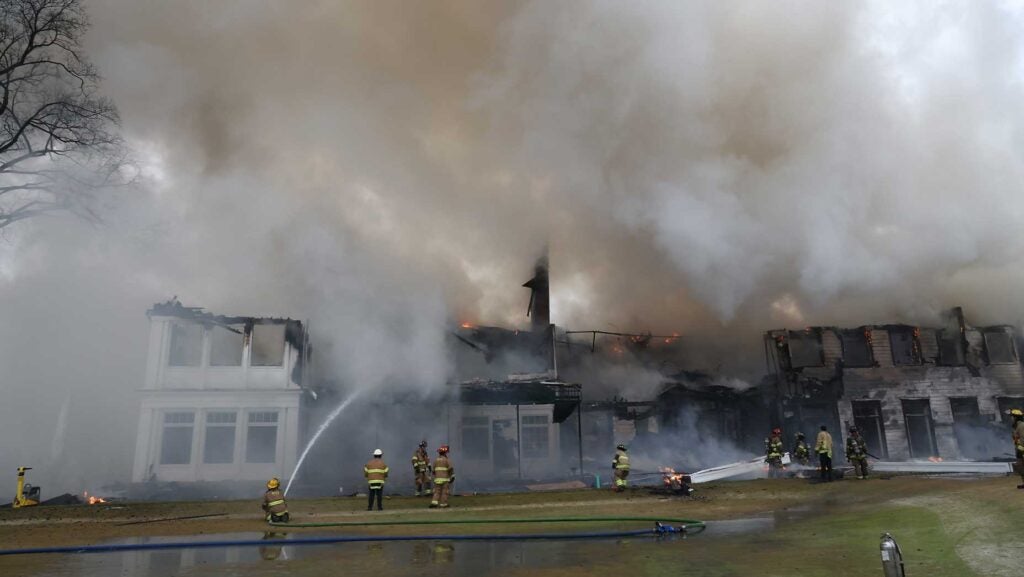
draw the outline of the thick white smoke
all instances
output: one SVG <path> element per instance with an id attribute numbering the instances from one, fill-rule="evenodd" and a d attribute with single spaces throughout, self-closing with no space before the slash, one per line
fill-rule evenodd
<path id="1" fill-rule="evenodd" d="M 92 0 L 89 51 L 122 113 L 125 136 L 143 159 L 148 185 L 113 205 L 99 228 L 59 218 L 23 224 L 0 241 L 1 434 L 26 441 L 0 447 L 0 462 L 10 468 L 47 451 L 68 394 L 66 470 L 58 476 L 71 488 L 126 475 L 145 353 L 146 307 L 170 297 L 226 314 L 281 315 L 311 319 L 318 352 L 344 380 L 369 386 L 395 380 L 420 386 L 445 380 L 442 327 L 449 319 L 524 324 L 525 290 L 520 288 L 545 243 L 551 250 L 554 321 L 567 327 L 683 334 L 693 345 L 687 361 L 728 371 L 761 366 L 759 331 L 777 325 L 933 320 L 937 311 L 961 303 L 974 322 L 1017 322 L 1020 316 L 1022 179 L 1021 9 L 997 3 L 643 2 L 195 2 L 146 3 Z"/>

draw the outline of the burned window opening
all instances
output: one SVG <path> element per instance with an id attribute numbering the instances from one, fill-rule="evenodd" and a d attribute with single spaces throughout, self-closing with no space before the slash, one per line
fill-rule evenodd
<path id="1" fill-rule="evenodd" d="M 185 367 L 199 367 L 202 363 L 203 333 L 202 325 L 173 323 L 171 329 L 170 348 L 168 358 L 168 366 Z"/>
<path id="2" fill-rule="evenodd" d="M 250 366 L 282 366 L 284 361 L 285 339 L 285 324 L 253 324 L 252 329 Z"/>
<path id="3" fill-rule="evenodd" d="M 989 450 L 987 444 L 989 437 L 987 425 L 981 415 L 977 397 L 950 397 L 949 401 L 953 423 L 954 434 L 960 452 L 964 457 L 972 459 L 983 459 L 988 457 Z"/>
<path id="4" fill-rule="evenodd" d="M 867 401 L 852 401 L 852 408 L 854 423 L 863 436 L 868 447 L 869 452 L 884 459 L 888 458 L 888 454 L 883 417 L 880 401 L 871 400 Z"/>
<path id="5" fill-rule="evenodd" d="M 875 362 L 871 346 L 870 333 L 869 329 L 863 328 L 838 331 L 842 348 L 843 360 L 843 365 L 847 367 L 859 368 L 860 367 L 871 367 L 875 365 Z"/>
<path id="6" fill-rule="evenodd" d="M 1013 418 L 1009 413 L 1010 410 L 1015 408 L 1024 409 L 1024 397 L 1016 396 L 997 396 L 997 402 L 1000 420 L 1007 426 L 1012 426 L 1013 422 Z"/>
<path id="7" fill-rule="evenodd" d="M 215 325 L 210 328 L 210 366 L 241 366 L 245 342 L 243 327 L 228 327 Z"/>
<path id="8" fill-rule="evenodd" d="M 1011 335 L 1005 331 L 1000 330 L 998 331 L 984 331 L 984 337 L 985 349 L 987 360 L 989 364 L 1012 364 L 1017 362 L 1017 357 L 1014 344 Z"/>
<path id="9" fill-rule="evenodd" d="M 823 349 L 820 330 L 810 330 L 806 331 L 789 331 L 788 346 L 790 363 L 793 368 L 812 367 L 819 367 L 824 365 Z"/>
<path id="10" fill-rule="evenodd" d="M 890 340 L 890 346 L 894 365 L 898 366 L 917 365 L 921 364 L 920 346 L 918 340 L 918 329 L 913 327 L 899 326 L 887 327 Z"/>
<path id="11" fill-rule="evenodd" d="M 935 437 L 934 426 L 929 399 L 902 399 L 905 424 L 907 432 L 909 450 L 911 458 L 926 458 L 938 455 Z"/>
<path id="12" fill-rule="evenodd" d="M 963 366 L 965 363 L 965 351 L 963 335 L 959 329 L 951 330 L 947 328 L 937 332 L 939 353 L 938 364 L 945 366 Z"/>

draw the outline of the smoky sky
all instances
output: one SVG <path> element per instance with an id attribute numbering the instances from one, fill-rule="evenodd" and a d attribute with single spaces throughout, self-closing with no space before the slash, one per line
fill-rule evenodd
<path id="1" fill-rule="evenodd" d="M 69 398 L 66 457 L 79 485 L 127 474 L 145 358 L 146 308 L 172 296 L 219 313 L 309 318 L 321 358 L 344 380 L 371 386 L 388 380 L 426 387 L 450 375 L 442 328 L 451 321 L 527 326 L 525 281 L 545 246 L 550 250 L 553 321 L 567 328 L 680 333 L 694 348 L 689 360 L 727 372 L 760 366 L 760 331 L 781 326 L 933 321 L 944 308 L 963 304 L 971 322 L 1020 324 L 1023 197 L 1021 11 L 1003 3 L 618 2 L 284 1 L 161 2 L 89 0 L 93 25 L 86 47 L 120 113 L 143 176 L 138 186 L 109 198 L 100 226 L 57 217 L 19 225 L 0 240 L 0 357 L 4 370 L 0 430 L 27 440 L 1 447 L 4 466 L 50 452 L 62 404 Z M 86 458 L 85 443 L 114 444 L 110 457 Z"/>

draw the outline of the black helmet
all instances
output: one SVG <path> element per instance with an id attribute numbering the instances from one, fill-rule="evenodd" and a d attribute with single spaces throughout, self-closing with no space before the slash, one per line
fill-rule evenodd
<path id="1" fill-rule="evenodd" d="M 858 432 L 858 430 L 856 426 L 852 426 L 848 428 L 850 433 L 854 433 Z"/>
<path id="2" fill-rule="evenodd" d="M 625 445 L 624 444 L 620 444 L 616 446 L 617 450 L 626 451 L 627 449 Z"/>
<path id="3" fill-rule="evenodd" d="M 798 439 L 802 439 L 806 437 L 805 436 L 802 432 L 797 432 L 796 434 L 796 438 Z"/>

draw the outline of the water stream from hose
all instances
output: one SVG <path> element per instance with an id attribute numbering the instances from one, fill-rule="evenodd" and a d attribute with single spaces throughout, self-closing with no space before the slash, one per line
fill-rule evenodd
<path id="1" fill-rule="evenodd" d="M 284 494 L 287 495 L 305 459 L 312 448 L 320 437 L 330 425 L 356 397 L 359 391 L 353 393 L 342 402 L 331 412 L 315 433 L 301 454 L 291 475 L 285 488 Z"/>

